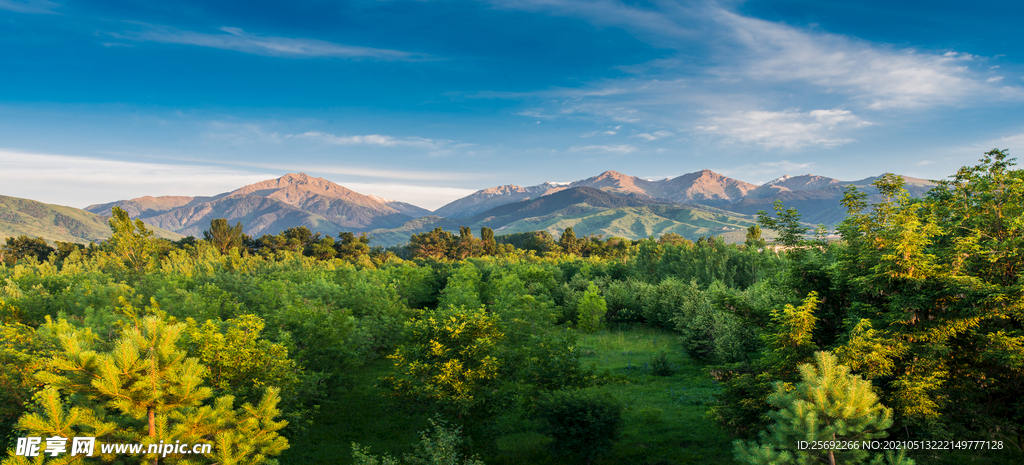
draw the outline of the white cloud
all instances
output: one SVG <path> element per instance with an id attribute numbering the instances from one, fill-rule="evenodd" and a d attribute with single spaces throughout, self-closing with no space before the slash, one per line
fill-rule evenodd
<path id="1" fill-rule="evenodd" d="M 639 149 L 630 145 L 589 145 L 587 146 L 574 146 L 568 149 L 569 152 L 599 152 L 617 154 L 627 154 L 635 152 Z"/>
<path id="2" fill-rule="evenodd" d="M 318 57 L 363 58 L 412 61 L 428 59 L 428 55 L 402 51 L 346 45 L 314 39 L 270 36 L 247 32 L 239 28 L 231 27 L 222 27 L 218 29 L 224 33 L 207 33 L 180 30 L 175 28 L 135 22 L 128 22 L 140 26 L 143 30 L 118 33 L 107 33 L 111 36 L 127 40 L 200 46 L 260 55 L 287 57 Z"/>
<path id="3" fill-rule="evenodd" d="M 4 10 L 22 13 L 37 14 L 59 14 L 53 11 L 51 11 L 64 5 L 47 0 L 0 0 L 0 10 Z"/>
<path id="4" fill-rule="evenodd" d="M 204 138 L 213 140 L 226 141 L 235 144 L 249 144 L 253 143 L 264 144 L 278 144 L 294 136 L 292 135 L 282 135 L 275 131 L 271 131 L 265 130 L 260 124 L 246 123 L 236 123 L 220 121 L 212 121 L 207 124 L 210 130 L 202 134 Z"/>
<path id="5" fill-rule="evenodd" d="M 340 182 L 346 187 L 360 193 L 397 200 L 431 210 L 434 210 L 448 203 L 471 194 L 477 190 L 470 189 L 447 187 L 423 186 L 403 184 Z"/>
<path id="6" fill-rule="evenodd" d="M 987 78 L 987 82 L 992 83 L 1001 81 L 1001 80 L 1005 78 L 1002 76 L 995 76 L 988 79 Z"/>
<path id="7" fill-rule="evenodd" d="M 88 205 L 144 196 L 177 195 L 213 195 L 235 189 L 244 185 L 279 176 L 272 174 L 196 165 L 144 163 L 71 156 L 30 153 L 13 150 L 0 149 L 0 183 L 3 187 L 3 195 L 26 198 L 43 202 L 83 208 Z"/>
<path id="8" fill-rule="evenodd" d="M 634 135 L 634 137 L 639 137 L 644 139 L 650 142 L 661 138 L 668 137 L 674 135 L 674 133 L 666 131 L 661 130 L 653 133 L 642 133 Z"/>
<path id="9" fill-rule="evenodd" d="M 314 131 L 310 131 L 302 134 L 294 135 L 293 137 L 308 139 L 322 142 L 334 145 L 370 145 L 386 147 L 406 147 L 437 148 L 452 141 L 436 140 L 415 137 L 403 138 L 396 138 L 391 136 L 374 134 L 366 135 L 340 136 Z"/>
<path id="10" fill-rule="evenodd" d="M 915 165 L 920 166 L 925 166 L 930 165 L 935 163 L 934 161 L 930 160 L 925 160 L 920 162 L 919 162 Z"/>
<path id="11" fill-rule="evenodd" d="M 776 178 L 786 174 L 796 175 L 796 173 L 805 173 L 817 165 L 813 163 L 798 163 L 785 160 L 780 161 L 756 163 L 713 170 L 725 175 L 760 185 L 769 180 L 764 178 Z M 752 181 L 749 179 L 756 179 L 759 177 L 765 181 Z"/>
<path id="12" fill-rule="evenodd" d="M 990 150 L 993 148 L 1010 150 L 1011 155 L 1024 155 L 1024 132 L 1020 133 L 1014 134 L 990 140 L 976 145 L 975 148 L 980 148 L 986 151 Z"/>
<path id="13" fill-rule="evenodd" d="M 664 42 L 692 36 L 694 24 L 692 10 L 680 4 L 661 3 L 660 6 L 670 9 L 675 14 L 667 14 L 663 11 L 642 8 L 613 0 L 488 0 L 491 4 L 499 8 L 533 12 L 541 12 L 560 16 L 579 17 L 599 26 L 621 27 L 636 31 L 642 31 L 649 39 L 659 42 Z"/>
<path id="14" fill-rule="evenodd" d="M 1021 96 L 1020 89 L 991 87 L 992 80 L 987 81 L 967 65 L 978 57 L 954 51 L 937 54 L 877 45 L 835 34 L 803 31 L 793 27 L 719 10 L 717 17 L 724 23 L 732 27 L 737 40 L 747 48 L 746 63 L 740 66 L 739 73 L 754 79 L 809 82 L 825 92 L 837 92 L 852 95 L 874 109 L 915 108 L 937 105 L 954 105 L 974 96 L 987 95 L 996 98 L 1003 96 Z M 721 68 L 723 75 L 733 74 L 727 69 Z"/>
<path id="15" fill-rule="evenodd" d="M 472 173 L 447 173 L 424 171 L 383 170 L 335 166 L 287 166 L 235 163 L 239 167 L 255 168 L 259 171 L 218 167 L 198 164 L 145 163 L 72 156 L 31 153 L 0 148 L 0 186 L 4 187 L 0 194 L 55 204 L 83 208 L 89 205 L 145 196 L 175 195 L 208 196 L 231 191 L 245 185 L 279 177 L 285 173 L 301 171 L 320 176 L 335 174 L 347 178 L 355 176 L 422 181 L 441 180 L 464 180 L 480 176 Z M 359 182 L 333 181 L 359 193 L 394 199 L 430 209 L 434 209 L 472 193 L 475 189 L 435 186 L 427 186 L 390 182 Z"/>
<path id="16" fill-rule="evenodd" d="M 298 172 L 336 174 L 350 176 L 397 180 L 438 181 L 449 180 L 464 180 L 482 177 L 479 173 L 456 172 L 444 172 L 421 170 L 408 170 L 384 169 L 335 165 L 307 164 L 298 165 L 294 164 L 285 165 L 281 164 L 253 162 L 219 162 L 223 164 L 273 170 L 283 172 Z"/>
<path id="17" fill-rule="evenodd" d="M 696 129 L 719 135 L 748 144 L 756 144 L 768 148 L 796 149 L 807 146 L 832 147 L 849 143 L 855 140 L 842 135 L 847 129 L 866 126 L 871 124 L 853 115 L 850 111 L 838 109 L 816 110 L 805 113 L 795 110 L 778 112 L 766 111 L 740 111 L 726 115 L 707 118 L 702 125 L 697 125 Z"/>

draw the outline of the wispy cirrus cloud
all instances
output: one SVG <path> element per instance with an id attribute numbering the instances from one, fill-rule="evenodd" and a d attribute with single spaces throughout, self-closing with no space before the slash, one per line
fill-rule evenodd
<path id="1" fill-rule="evenodd" d="M 872 42 L 811 27 L 801 27 L 744 16 L 715 1 L 695 1 L 682 6 L 667 2 L 648 4 L 609 0 L 491 0 L 502 8 L 578 18 L 600 27 L 618 27 L 671 52 L 649 62 L 618 67 L 631 76 L 587 81 L 577 88 L 552 88 L 530 92 L 478 92 L 474 98 L 522 99 L 531 109 L 518 114 L 537 118 L 670 126 L 769 148 L 833 147 L 854 142 L 852 130 L 870 125 L 846 110 L 819 110 L 807 113 L 791 110 L 796 105 L 831 105 L 853 109 L 887 125 L 894 116 L 891 110 L 922 111 L 935 108 L 983 105 L 995 102 L 1024 101 L 1024 87 L 997 75 L 1001 70 L 986 58 L 959 51 L 928 52 L 905 46 Z M 659 137 L 654 133 L 637 130 L 632 135 L 649 141 Z"/>
<path id="2" fill-rule="evenodd" d="M 240 145 L 249 144 L 277 144 L 289 141 L 302 140 L 331 145 L 355 145 L 389 147 L 412 147 L 428 149 L 437 149 L 442 147 L 453 148 L 465 147 L 471 144 L 454 144 L 451 140 L 432 139 L 417 137 L 399 137 L 377 134 L 340 136 L 320 131 L 309 131 L 301 133 L 285 133 L 267 128 L 265 124 L 251 123 L 239 123 L 227 121 L 212 121 L 207 124 L 208 130 L 202 134 L 206 139 L 222 141 Z"/>
<path id="3" fill-rule="evenodd" d="M 72 156 L 35 153 L 9 149 L 0 149 L 0 165 L 5 166 L 0 172 L 0 183 L 4 188 L 3 194 L 50 203 L 62 203 L 69 199 L 75 199 L 71 206 L 82 208 L 88 205 L 148 195 L 212 195 L 235 189 L 244 185 L 275 177 L 266 171 L 256 172 L 197 164 L 146 163 Z"/>
<path id="4" fill-rule="evenodd" d="M 845 130 L 871 125 L 854 115 L 850 111 L 838 109 L 805 111 L 791 110 L 778 112 L 757 110 L 753 111 L 740 111 L 725 115 L 709 117 L 695 129 L 747 144 L 755 144 L 768 148 L 796 149 L 808 146 L 832 147 L 849 143 L 855 140 L 844 136 Z"/>
<path id="5" fill-rule="evenodd" d="M 53 10 L 64 5 L 48 0 L 0 0 L 0 10 L 13 11 L 13 12 L 33 14 L 59 14 Z"/>
<path id="6" fill-rule="evenodd" d="M 794 175 L 801 172 L 806 172 L 817 166 L 813 163 L 799 163 L 786 160 L 756 163 L 717 169 L 715 171 L 729 176 L 739 178 L 755 184 L 761 184 L 773 178 L 786 174 Z"/>
<path id="7" fill-rule="evenodd" d="M 315 39 L 264 35 L 245 31 L 235 27 L 219 27 L 220 33 L 209 33 L 183 30 L 171 27 L 129 21 L 128 23 L 138 26 L 140 30 L 106 34 L 124 40 L 189 45 L 227 50 L 259 55 L 297 58 L 332 57 L 337 58 L 418 61 L 430 59 L 430 55 L 396 50 L 347 45 Z"/>
<path id="8" fill-rule="evenodd" d="M 652 133 L 643 133 L 635 134 L 634 137 L 642 138 L 649 142 L 674 135 L 674 133 L 668 131 L 660 130 Z"/>
<path id="9" fill-rule="evenodd" d="M 310 131 L 305 133 L 292 136 L 293 137 L 321 142 L 334 145 L 366 145 L 386 147 L 414 147 L 435 149 L 452 142 L 447 140 L 437 140 L 415 137 L 397 138 L 392 136 L 375 134 L 365 135 L 341 136 L 315 131 Z"/>
<path id="10" fill-rule="evenodd" d="M 573 146 L 568 149 L 569 152 L 597 153 L 620 154 L 628 154 L 638 151 L 636 147 L 629 145 L 589 145 L 585 146 Z"/>
<path id="11" fill-rule="evenodd" d="M 664 2 L 657 4 L 657 8 L 646 8 L 633 4 L 628 4 L 615 0 L 487 0 L 494 8 L 541 13 L 557 16 L 581 18 L 598 26 L 606 26 L 619 27 L 644 33 L 649 40 L 659 42 L 674 41 L 691 36 L 700 25 L 700 21 L 694 21 L 696 9 L 682 4 Z M 697 2 L 696 8 L 704 8 Z"/>
<path id="12" fill-rule="evenodd" d="M 870 108 L 879 110 L 896 108 L 911 109 L 940 105 L 954 105 L 974 97 L 987 96 L 991 98 L 1024 97 L 1021 87 L 997 86 L 1002 77 L 991 77 L 974 69 L 970 65 L 983 59 L 971 54 L 953 51 L 931 53 L 870 42 L 836 34 L 803 29 L 750 17 L 719 9 L 714 16 L 732 31 L 732 35 L 743 48 L 735 51 L 740 62 L 734 66 L 720 66 L 717 71 L 727 76 L 743 75 L 748 78 L 792 82 L 806 82 L 816 86 L 823 92 L 837 92 L 850 95 Z"/>

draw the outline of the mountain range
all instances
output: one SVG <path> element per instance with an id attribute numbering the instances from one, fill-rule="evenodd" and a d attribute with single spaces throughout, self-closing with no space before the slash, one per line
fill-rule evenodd
<path id="1" fill-rule="evenodd" d="M 787 207 L 797 207 L 806 223 L 833 225 L 845 218 L 845 210 L 840 204 L 845 187 L 853 184 L 869 193 L 869 202 L 881 199 L 870 184 L 878 177 L 849 182 L 817 175 L 784 176 L 758 186 L 706 170 L 653 181 L 612 171 L 574 182 L 549 182 L 534 186 L 505 185 L 483 189 L 454 201 L 432 212 L 408 203 L 361 194 L 327 180 L 297 172 L 210 197 L 171 196 L 143 197 L 86 207 L 85 211 L 63 207 L 96 217 L 82 224 L 103 225 L 113 206 L 121 207 L 133 217 L 171 234 L 199 236 L 216 217 L 242 223 L 248 235 L 276 234 L 291 227 L 303 226 L 331 236 L 341 231 L 369 232 L 377 246 L 407 242 L 409 235 L 438 227 L 457 231 L 458 226 L 491 227 L 497 234 L 541 230 L 557 234 L 571 226 L 578 235 L 601 234 L 637 238 L 674 232 L 692 239 L 700 236 L 721 235 L 730 240 L 743 240 L 739 230 L 754 223 L 757 210 L 772 211 L 774 200 L 782 200 Z M 61 219 L 33 227 L 34 234 L 52 240 L 96 240 L 101 233 L 70 234 Z M 904 176 L 911 196 L 922 196 L 932 185 L 929 181 Z M 0 210 L 0 235 L 10 235 L 6 223 L 16 224 L 20 217 Z M 52 218 L 70 213 L 50 207 Z"/>
<path id="2" fill-rule="evenodd" d="M 252 235 L 275 234 L 292 227 L 305 226 L 312 230 L 336 233 L 340 231 L 356 231 L 397 227 L 410 220 L 427 215 L 431 211 L 405 203 L 378 197 L 360 194 L 322 178 L 312 177 L 301 172 L 245 186 L 236 190 L 210 197 L 183 197 L 175 196 L 145 197 L 85 207 L 87 211 L 108 216 L 115 205 L 149 224 L 188 235 L 198 236 L 209 227 L 210 221 L 217 218 L 227 218 L 231 223 L 242 222 L 246 233 Z"/>

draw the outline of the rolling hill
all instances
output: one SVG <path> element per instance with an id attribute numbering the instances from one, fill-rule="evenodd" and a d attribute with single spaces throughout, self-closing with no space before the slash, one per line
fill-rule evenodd
<path id="1" fill-rule="evenodd" d="M 0 239 L 13 236 L 26 235 L 33 237 L 41 237 L 51 242 L 56 241 L 83 243 L 108 239 L 112 235 L 107 218 L 91 212 L 70 207 L 42 203 L 32 200 L 0 195 Z M 153 228 L 156 236 L 171 239 L 180 239 L 182 235 L 159 228 Z"/>
<path id="2" fill-rule="evenodd" d="M 722 236 L 731 243 L 745 239 L 745 229 L 756 222 L 754 218 L 696 204 L 680 204 L 662 199 L 630 197 L 588 187 L 577 187 L 564 190 L 532 200 L 525 200 L 500 206 L 470 217 L 451 219 L 430 216 L 411 221 L 396 229 L 378 229 L 368 233 L 374 237 L 373 244 L 388 246 L 406 242 L 410 235 L 429 231 L 437 227 L 451 231 L 458 231 L 459 226 L 468 226 L 477 231 L 482 227 L 489 227 L 499 234 L 546 230 L 558 237 L 567 227 L 572 227 L 578 236 L 596 234 L 636 239 L 673 232 L 693 240 L 701 236 Z"/>

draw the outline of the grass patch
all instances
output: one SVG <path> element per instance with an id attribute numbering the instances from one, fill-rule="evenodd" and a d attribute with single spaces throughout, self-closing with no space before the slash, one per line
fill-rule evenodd
<path id="1" fill-rule="evenodd" d="M 327 401 L 323 402 L 311 426 L 301 437 L 289 438 L 291 446 L 280 458 L 280 463 L 292 465 L 307 464 L 325 464 L 336 465 L 352 463 L 351 443 L 356 442 L 369 447 L 374 455 L 386 453 L 398 456 L 412 450 L 412 445 L 419 441 L 418 432 L 427 428 L 430 412 L 425 408 L 386 396 L 389 391 L 375 386 L 378 379 L 388 373 L 393 363 L 389 360 L 381 358 L 360 367 L 354 368 L 339 385 Z"/>
<path id="2" fill-rule="evenodd" d="M 720 389 L 705 373 L 701 365 L 690 360 L 678 347 L 678 335 L 669 331 L 641 326 L 622 326 L 583 336 L 580 340 L 581 361 L 585 365 L 592 365 L 610 382 L 587 389 L 611 394 L 625 406 L 623 431 L 610 456 L 599 462 L 603 464 L 648 464 L 653 465 L 733 463 L 731 440 L 727 434 L 705 416 L 706 406 Z M 497 439 L 497 455 L 489 458 L 488 463 L 515 465 L 527 463 L 540 465 L 574 463 L 565 459 L 558 461 L 546 454 L 544 437 L 531 431 L 535 425 L 510 418 L 505 420 L 511 431 Z M 652 359 L 661 352 L 665 352 L 673 374 L 669 376 L 657 376 L 652 373 Z"/>

